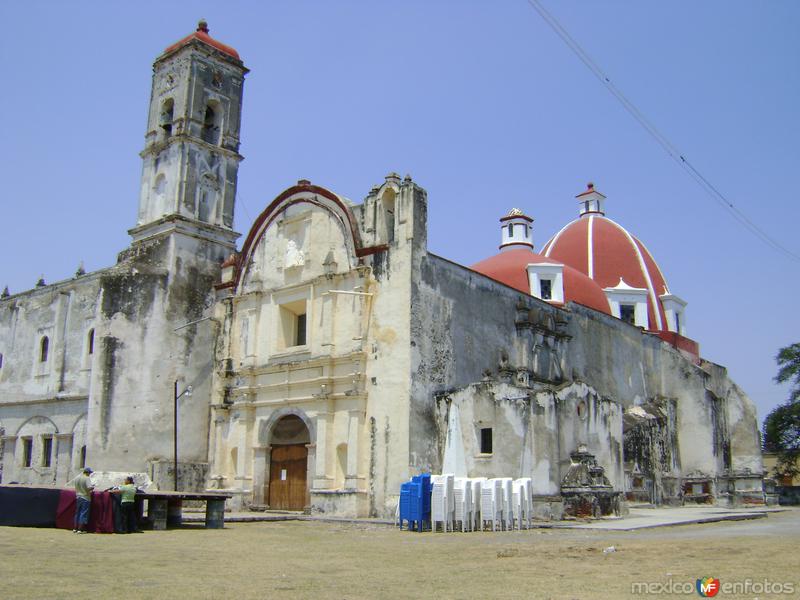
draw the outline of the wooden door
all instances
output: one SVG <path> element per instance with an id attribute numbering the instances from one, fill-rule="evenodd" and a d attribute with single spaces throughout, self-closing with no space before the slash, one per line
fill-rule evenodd
<path id="1" fill-rule="evenodd" d="M 274 446 L 271 451 L 269 487 L 269 505 L 271 509 L 296 510 L 303 510 L 306 505 L 307 475 L 307 462 L 308 450 L 305 444 L 291 444 L 293 445 Z"/>

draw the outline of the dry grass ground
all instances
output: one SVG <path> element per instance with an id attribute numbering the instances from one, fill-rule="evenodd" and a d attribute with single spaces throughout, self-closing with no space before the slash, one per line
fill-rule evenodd
<path id="1" fill-rule="evenodd" d="M 786 597 L 800 597 L 799 555 L 800 511 L 788 511 L 755 521 L 684 526 L 625 532 L 607 532 L 541 529 L 512 533 L 420 534 L 379 526 L 300 522 L 228 524 L 224 530 L 183 529 L 132 535 L 78 535 L 56 529 L 0 528 L 0 598 L 151 598 L 155 599 L 392 598 L 616 599 L 637 597 L 630 592 L 632 582 L 694 582 L 696 578 L 711 575 L 725 581 L 765 580 L 794 582 L 798 593 Z M 757 595 L 720 595 L 716 598 L 753 598 Z M 604 548 L 614 545 L 617 551 L 603 554 Z"/>

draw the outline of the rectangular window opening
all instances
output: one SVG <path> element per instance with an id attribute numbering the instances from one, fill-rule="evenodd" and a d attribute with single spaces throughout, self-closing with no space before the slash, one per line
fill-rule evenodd
<path id="1" fill-rule="evenodd" d="M 23 467 L 31 467 L 32 456 L 33 442 L 32 438 L 23 438 Z"/>
<path id="2" fill-rule="evenodd" d="M 42 459 L 41 463 L 43 467 L 50 467 L 51 465 L 52 455 L 53 437 L 43 437 L 42 442 Z"/>
<path id="3" fill-rule="evenodd" d="M 630 324 L 635 325 L 635 306 L 628 304 L 620 304 L 620 319 Z"/>
<path id="4" fill-rule="evenodd" d="M 306 334 L 307 314 L 301 314 L 296 316 L 296 333 L 295 346 L 301 346 L 306 345 Z"/>
<path id="5" fill-rule="evenodd" d="M 492 428 L 481 428 L 480 433 L 480 452 L 483 454 L 491 454 L 493 446 L 492 443 L 493 432 Z"/>
<path id="6" fill-rule="evenodd" d="M 540 291 L 541 299 L 548 300 L 552 299 L 552 281 L 548 279 L 540 279 Z"/>
<path id="7" fill-rule="evenodd" d="M 80 458 L 79 460 L 80 464 L 80 468 L 84 468 L 86 465 L 86 447 L 87 446 L 83 445 L 80 450 Z"/>
<path id="8" fill-rule="evenodd" d="M 307 304 L 306 300 L 300 300 L 279 305 L 279 333 L 277 345 L 277 350 L 281 350 L 301 346 L 308 345 L 307 313 Z"/>

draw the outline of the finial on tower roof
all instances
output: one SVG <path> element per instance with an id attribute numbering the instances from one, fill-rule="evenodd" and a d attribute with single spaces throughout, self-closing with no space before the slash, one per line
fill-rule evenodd
<path id="1" fill-rule="evenodd" d="M 201 31 L 207 34 L 209 33 L 208 23 L 205 19 L 201 19 L 198 23 L 197 31 Z"/>

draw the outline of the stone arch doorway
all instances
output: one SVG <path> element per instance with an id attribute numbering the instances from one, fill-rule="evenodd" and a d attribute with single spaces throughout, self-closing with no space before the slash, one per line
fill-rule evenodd
<path id="1" fill-rule="evenodd" d="M 270 436 L 271 440 L 268 505 L 271 509 L 292 510 L 303 510 L 308 504 L 308 483 L 307 479 L 308 463 L 308 446 L 310 442 L 309 430 L 304 421 L 296 415 L 288 415 L 278 420 L 274 425 Z"/>

